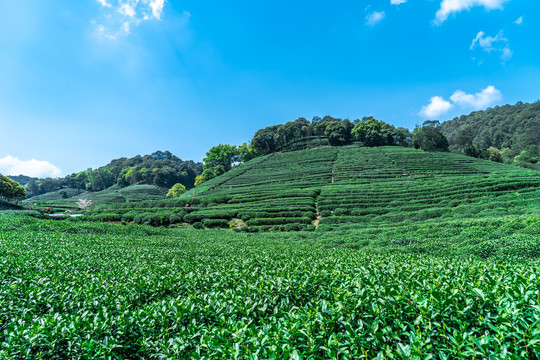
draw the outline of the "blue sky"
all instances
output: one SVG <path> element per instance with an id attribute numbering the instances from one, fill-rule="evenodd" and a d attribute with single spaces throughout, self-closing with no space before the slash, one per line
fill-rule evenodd
<path id="1" fill-rule="evenodd" d="M 520 101 L 531 102 L 540 99 L 540 2 L 535 0 L 396 0 L 319 2 L 278 0 L 268 3 L 253 1 L 220 2 L 205 0 L 19 0 L 0 2 L 0 123 L 2 131 L 0 146 L 0 173 L 22 173 L 41 176 L 62 176 L 91 167 L 104 165 L 114 158 L 147 154 L 157 150 L 169 150 L 183 159 L 201 160 L 209 148 L 220 143 L 237 144 L 248 142 L 257 129 L 299 118 L 328 115 L 353 119 L 371 115 L 397 126 L 411 128 L 427 119 L 446 120 L 478 109 Z"/>

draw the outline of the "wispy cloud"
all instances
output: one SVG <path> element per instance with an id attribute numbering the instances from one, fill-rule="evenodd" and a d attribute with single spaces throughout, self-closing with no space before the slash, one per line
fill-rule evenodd
<path id="1" fill-rule="evenodd" d="M 449 101 L 440 96 L 435 96 L 430 99 L 430 103 L 422 107 L 419 114 L 425 118 L 435 119 L 451 110 L 454 106 L 458 106 L 474 110 L 479 110 L 491 105 L 502 99 L 502 92 L 491 85 L 480 91 L 474 94 L 469 94 L 461 90 L 458 90 L 453 93 Z"/>
<path id="2" fill-rule="evenodd" d="M 370 26 L 374 26 L 380 22 L 385 18 L 385 13 L 384 11 L 380 11 L 380 12 L 375 11 L 370 13 L 366 16 L 366 25 Z"/>
<path id="3" fill-rule="evenodd" d="M 487 53 L 496 52 L 500 53 L 501 59 L 503 62 L 508 60 L 512 57 L 513 53 L 510 48 L 508 43 L 508 39 L 504 37 L 502 29 L 496 36 L 488 36 L 482 31 L 479 32 L 473 40 L 469 49 L 473 50 L 478 47 Z"/>
<path id="4" fill-rule="evenodd" d="M 408 1 L 406 0 L 391 0 L 391 4 L 396 5 L 403 4 L 401 3 L 405 3 Z"/>
<path id="5" fill-rule="evenodd" d="M 464 10 L 468 10 L 473 7 L 478 6 L 482 6 L 488 10 L 497 9 L 502 9 L 503 5 L 507 0 L 443 0 L 440 5 L 440 9 L 436 12 L 436 19 L 433 21 L 437 24 L 441 24 L 448 19 L 449 15 L 455 13 L 460 12 Z"/>
<path id="6" fill-rule="evenodd" d="M 99 4 L 100 3 L 103 7 L 107 7 L 109 8 L 113 6 L 110 4 L 105 0 L 97 0 Z"/>
<path id="7" fill-rule="evenodd" d="M 98 34 L 102 37 L 109 39 L 113 39 L 130 34 L 132 28 L 138 26 L 143 22 L 155 20 L 160 21 L 164 12 L 165 0 L 108 0 L 95 0 L 100 4 L 103 9 L 103 13 L 99 18 L 92 21 Z"/>
<path id="8" fill-rule="evenodd" d="M 423 117 L 432 119 L 444 114 L 448 112 L 453 106 L 450 102 L 439 96 L 433 96 L 430 100 L 429 104 L 422 107 L 420 113 Z"/>
<path id="9" fill-rule="evenodd" d="M 150 2 L 150 6 L 152 9 L 152 13 L 155 18 L 159 20 L 161 19 L 161 16 L 163 12 L 164 4 L 164 0 L 154 0 Z"/>
<path id="10" fill-rule="evenodd" d="M 33 159 L 29 160 L 20 160 L 19 158 L 11 156 L 7 156 L 3 158 L 0 158 L 0 173 L 7 175 L 25 175 L 33 177 L 58 177 L 62 174 L 59 168 L 47 161 L 41 161 Z"/>
<path id="11" fill-rule="evenodd" d="M 523 16 L 519 17 L 515 22 L 514 20 L 514 24 L 521 25 L 523 22 Z"/>

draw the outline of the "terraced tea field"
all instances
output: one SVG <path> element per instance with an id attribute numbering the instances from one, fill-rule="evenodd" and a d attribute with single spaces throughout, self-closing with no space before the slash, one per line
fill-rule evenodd
<path id="1" fill-rule="evenodd" d="M 186 193 L 180 199 L 139 203 L 119 204 L 95 209 L 86 219 L 91 220 L 132 222 L 153 225 L 190 224 L 198 228 L 238 226 L 237 230 L 246 231 L 336 230 L 343 227 L 349 229 L 371 226 L 393 226 L 403 222 L 426 220 L 446 221 L 472 217 L 488 217 L 539 213 L 540 204 L 540 173 L 519 168 L 449 153 L 432 153 L 401 147 L 361 148 L 356 146 L 338 148 L 331 147 L 273 154 L 255 159 Z"/>
<path id="2" fill-rule="evenodd" d="M 0 215 L 0 358 L 13 359 L 135 359 L 237 358 L 248 359 L 370 359 L 379 358 L 426 359 L 538 358 L 540 354 L 540 272 L 538 258 L 525 258 L 516 253 L 515 261 L 482 262 L 468 255 L 451 257 L 390 251 L 390 247 L 378 246 L 376 251 L 361 251 L 324 240 L 321 233 L 290 232 L 248 234 L 217 230 L 171 229 L 129 225 L 56 222 L 11 215 Z M 522 234 L 535 231 L 538 240 L 538 222 L 522 226 Z M 340 236 L 343 242 L 355 245 L 355 237 Z M 483 228 L 496 229 L 500 224 L 487 224 Z M 505 226 L 519 228 L 521 220 Z M 434 231 L 435 224 L 425 232 Z"/>

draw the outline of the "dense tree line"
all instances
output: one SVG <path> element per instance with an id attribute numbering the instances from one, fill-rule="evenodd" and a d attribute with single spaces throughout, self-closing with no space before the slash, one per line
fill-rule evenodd
<path id="1" fill-rule="evenodd" d="M 271 126 L 258 130 L 255 134 L 250 144 L 251 150 L 255 155 L 269 154 L 278 151 L 285 151 L 290 150 L 292 145 L 300 144 L 300 146 L 307 147 L 325 144 L 336 146 L 344 145 L 356 142 L 365 146 L 375 146 L 392 145 L 411 146 L 412 136 L 408 129 L 395 127 L 389 124 L 371 117 L 353 120 L 336 118 L 329 116 L 322 117 L 315 117 L 310 121 L 302 117 L 284 124 Z M 322 139 L 326 142 L 318 141 L 310 142 L 310 139 Z"/>
<path id="2" fill-rule="evenodd" d="M 188 188 L 194 187 L 195 178 L 202 173 L 202 164 L 191 161 L 184 161 L 167 151 L 158 151 L 150 155 L 137 156 L 130 158 L 121 158 L 113 160 L 108 164 L 97 169 L 90 169 L 69 175 L 64 178 L 56 179 L 49 178 L 43 179 L 32 179 L 25 185 L 29 197 L 49 192 L 67 188 L 77 189 L 81 191 L 100 191 L 117 184 L 121 187 L 137 184 L 149 184 L 169 188 L 178 183 Z"/>
<path id="3" fill-rule="evenodd" d="M 530 168 L 539 168 L 540 146 L 540 102 L 525 104 L 520 102 L 515 105 L 509 105 L 499 106 L 482 111 L 477 111 L 455 118 L 440 125 L 439 129 L 448 139 L 451 151 L 475 157 L 508 163 Z"/>

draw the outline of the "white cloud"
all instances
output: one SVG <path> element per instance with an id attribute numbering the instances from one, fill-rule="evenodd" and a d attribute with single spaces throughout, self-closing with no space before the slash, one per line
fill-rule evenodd
<path id="1" fill-rule="evenodd" d="M 514 23 L 514 24 L 521 25 L 523 22 L 523 16 L 519 17 Z"/>
<path id="2" fill-rule="evenodd" d="M 488 10 L 497 9 L 502 9 L 502 4 L 509 0 L 442 0 L 440 7 L 436 14 L 435 24 L 441 24 L 447 20 L 450 14 L 460 12 L 464 10 L 468 10 L 473 7 L 478 6 L 482 6 Z"/>
<path id="3" fill-rule="evenodd" d="M 130 34 L 131 30 L 144 22 L 155 20 L 161 20 L 166 2 L 165 0 L 96 0 L 103 8 L 103 12 L 101 16 L 91 22 L 95 27 L 96 33 L 101 37 L 113 40 L 126 35 Z"/>
<path id="4" fill-rule="evenodd" d="M 370 26 L 374 26 L 384 19 L 385 17 L 385 12 L 383 11 L 379 12 L 375 11 L 370 13 L 366 16 L 366 24 Z"/>
<path id="5" fill-rule="evenodd" d="M 502 93 L 493 86 L 490 85 L 476 94 L 468 94 L 461 90 L 455 91 L 450 98 L 450 101 L 445 100 L 442 96 L 436 96 L 432 97 L 429 104 L 422 107 L 420 115 L 426 118 L 434 119 L 446 113 L 456 105 L 465 108 L 471 108 L 474 110 L 479 110 L 485 108 L 502 99 Z"/>
<path id="6" fill-rule="evenodd" d="M 405 3 L 408 1 L 406 0 L 391 0 L 391 4 L 396 5 L 403 4 L 401 3 Z"/>
<path id="7" fill-rule="evenodd" d="M 0 173 L 7 175 L 25 175 L 33 177 L 58 177 L 62 174 L 59 168 L 47 161 L 39 161 L 34 159 L 28 160 L 20 160 L 19 158 L 11 156 L 0 158 Z"/>
<path id="8" fill-rule="evenodd" d="M 100 3 L 103 7 L 111 8 L 113 6 L 110 4 L 105 0 L 97 0 L 99 4 Z"/>
<path id="9" fill-rule="evenodd" d="M 164 4 L 164 0 L 153 0 L 150 2 L 150 6 L 152 9 L 152 13 L 155 18 L 159 20 L 161 19 L 161 16 L 163 12 Z"/>
<path id="10" fill-rule="evenodd" d="M 490 53 L 494 51 L 501 53 L 501 60 L 505 61 L 510 59 L 514 53 L 510 49 L 508 43 L 508 39 L 504 37 L 502 29 L 496 36 L 485 36 L 486 34 L 482 31 L 479 32 L 473 40 L 469 49 L 473 50 L 477 47 L 481 48 L 484 52 Z"/>
<path id="11" fill-rule="evenodd" d="M 478 110 L 486 107 L 491 105 L 496 102 L 502 99 L 502 95 L 500 91 L 493 86 L 489 86 L 477 93 L 473 94 L 468 94 L 461 90 L 456 90 L 450 99 L 453 103 L 460 106 L 474 108 L 472 109 Z"/>
<path id="12" fill-rule="evenodd" d="M 421 115 L 427 118 L 435 118 L 448 112 L 453 106 L 450 102 L 447 101 L 443 98 L 439 96 L 435 96 L 430 99 L 430 103 L 422 108 L 420 112 Z"/>
<path id="13" fill-rule="evenodd" d="M 131 5 L 126 3 L 127 4 L 122 4 L 118 10 L 119 13 L 126 16 L 133 17 L 136 15 L 136 11 L 135 10 Z"/>

